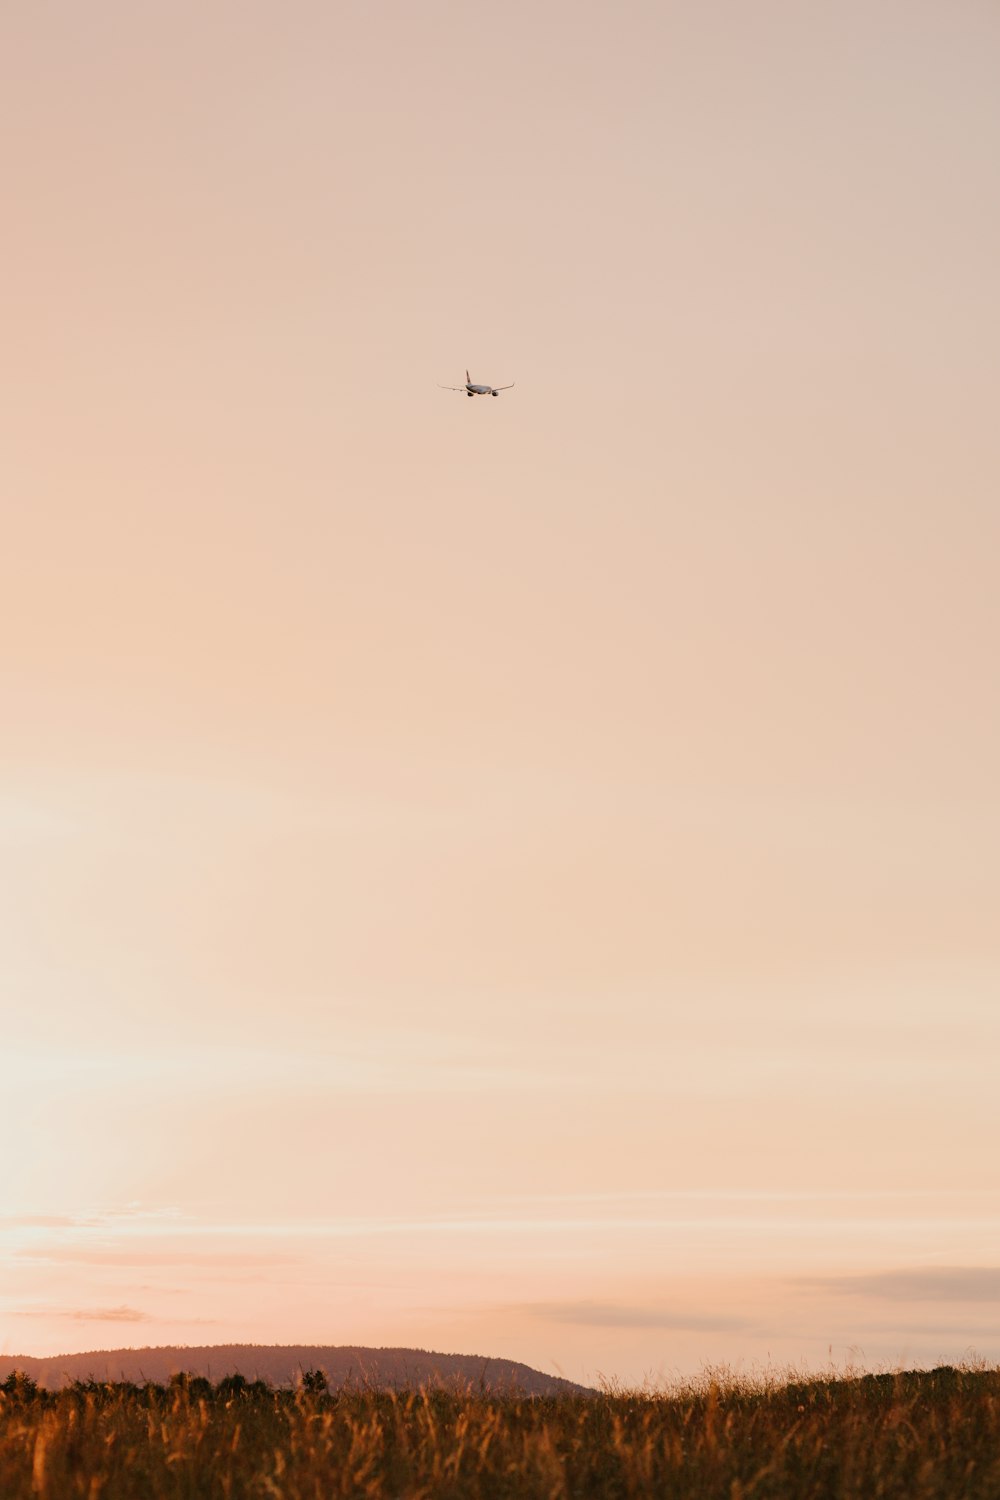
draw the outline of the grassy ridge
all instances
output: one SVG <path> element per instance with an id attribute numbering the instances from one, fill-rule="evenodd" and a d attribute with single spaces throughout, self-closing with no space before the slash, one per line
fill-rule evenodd
<path id="1" fill-rule="evenodd" d="M 301 1371 L 323 1369 L 331 1388 L 360 1383 L 381 1388 L 407 1389 L 446 1386 L 459 1391 L 486 1386 L 497 1393 L 540 1395 L 590 1394 L 587 1388 L 508 1359 L 410 1348 L 316 1345 L 217 1345 L 135 1347 L 62 1354 L 47 1358 L 0 1354 L 0 1385 L 13 1371 L 21 1371 L 51 1391 L 77 1381 L 167 1383 L 176 1372 L 200 1375 L 216 1383 L 237 1372 L 251 1379 L 263 1379 L 276 1386 L 299 1384 Z"/>
<path id="2" fill-rule="evenodd" d="M 278 1391 L 234 1377 L 213 1388 L 207 1380 L 177 1380 L 169 1386 L 76 1385 L 50 1394 L 12 1377 L 0 1393 L 0 1494 L 7 1500 L 139 1500 L 259 1497 L 318 1500 L 333 1496 L 441 1500 L 506 1497 L 512 1500 L 599 1500 L 657 1495 L 705 1500 L 761 1500 L 781 1496 L 869 1500 L 877 1496 L 975 1500 L 1000 1497 L 1000 1370 L 941 1370 L 769 1386 L 709 1381 L 688 1389 L 657 1395 L 611 1392 L 589 1397 L 521 1398 L 430 1390 L 414 1393 L 351 1391 L 329 1395 L 315 1376 L 297 1391 Z"/>

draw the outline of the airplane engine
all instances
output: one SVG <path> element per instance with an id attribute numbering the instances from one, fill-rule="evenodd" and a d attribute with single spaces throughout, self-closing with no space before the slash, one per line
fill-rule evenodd
<path id="1" fill-rule="evenodd" d="M 499 394 L 498 391 L 494 390 L 490 394 L 495 397 Z"/>

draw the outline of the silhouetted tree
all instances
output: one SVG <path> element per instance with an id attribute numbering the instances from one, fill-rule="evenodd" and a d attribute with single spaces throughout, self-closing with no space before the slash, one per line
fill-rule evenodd
<path id="1" fill-rule="evenodd" d="M 234 1373 L 221 1379 L 216 1386 L 216 1395 L 228 1400 L 245 1395 L 249 1389 L 247 1378 L 240 1373 Z"/>
<path id="2" fill-rule="evenodd" d="M 0 1388 L 5 1395 L 19 1401 L 30 1401 L 34 1399 L 38 1392 L 37 1382 L 30 1376 L 22 1371 L 14 1370 L 7 1377 Z"/>

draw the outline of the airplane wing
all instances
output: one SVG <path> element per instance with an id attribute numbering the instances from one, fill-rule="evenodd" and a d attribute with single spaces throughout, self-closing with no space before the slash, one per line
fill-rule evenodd
<path id="1" fill-rule="evenodd" d="M 449 387 L 438 384 L 438 388 L 447 390 L 458 391 L 466 391 L 466 386 L 458 387 Z"/>
<path id="2" fill-rule="evenodd" d="M 493 388 L 497 390 L 501 390 L 513 388 L 516 383 L 515 381 L 509 385 L 504 386 L 495 388 Z"/>

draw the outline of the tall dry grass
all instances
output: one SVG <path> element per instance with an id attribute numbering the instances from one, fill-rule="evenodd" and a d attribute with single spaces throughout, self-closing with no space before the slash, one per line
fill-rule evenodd
<path id="1" fill-rule="evenodd" d="M 10 1380 L 0 1396 L 0 1495 L 5 1500 L 139 1500 L 251 1497 L 309 1500 L 356 1497 L 450 1500 L 503 1497 L 519 1500 L 665 1496 L 709 1500 L 752 1500 L 796 1496 L 842 1500 L 905 1497 L 909 1500 L 996 1500 L 1000 1495 L 1000 1371 L 996 1370 L 947 1368 L 931 1372 L 767 1384 L 710 1378 L 684 1389 L 655 1394 L 609 1390 L 591 1397 L 521 1399 L 475 1391 L 399 1393 L 358 1390 L 329 1395 L 319 1390 L 279 1391 L 227 1381 L 217 1388 L 197 1379 L 164 1387 L 76 1386 L 50 1395 Z"/>

